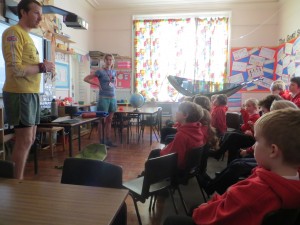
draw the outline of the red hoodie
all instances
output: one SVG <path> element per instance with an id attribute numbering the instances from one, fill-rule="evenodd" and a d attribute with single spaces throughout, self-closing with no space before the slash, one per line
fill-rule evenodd
<path id="1" fill-rule="evenodd" d="M 259 119 L 260 115 L 257 113 L 250 115 L 245 109 L 241 109 L 240 111 L 244 122 L 241 126 L 241 130 L 244 132 L 248 130 L 250 130 L 254 135 L 254 132 L 253 127 L 248 124 L 248 122 L 252 122 L 253 124 Z"/>
<path id="2" fill-rule="evenodd" d="M 216 194 L 208 203 L 204 203 L 194 210 L 193 217 L 194 222 L 198 225 L 241 225 L 239 224 L 256 225 L 261 224 L 262 220 L 267 213 L 283 208 L 300 208 L 300 180 L 289 180 L 277 174 L 262 168 L 257 167 L 253 171 L 252 175 L 248 178 L 228 188 L 227 192 L 220 196 Z"/>
<path id="3" fill-rule="evenodd" d="M 285 100 L 291 100 L 292 97 L 290 92 L 287 90 L 283 91 L 282 91 L 279 93 L 280 97 L 281 97 Z"/>
<path id="4" fill-rule="evenodd" d="M 300 107 L 300 93 L 296 94 L 293 98 L 292 96 L 291 101 L 297 105 L 299 109 Z"/>
<path id="5" fill-rule="evenodd" d="M 211 119 L 211 124 L 215 129 L 216 127 L 217 132 L 219 135 L 223 135 L 227 130 L 226 119 L 226 112 L 228 109 L 228 107 L 223 105 L 221 106 L 217 106 L 213 107 L 211 114 L 212 120 Z"/>
<path id="6" fill-rule="evenodd" d="M 185 158 L 187 151 L 191 149 L 196 147 L 200 147 L 206 144 L 204 140 L 204 136 L 202 130 L 202 124 L 198 122 L 193 122 L 195 123 L 188 123 L 181 125 L 180 124 L 177 128 L 177 132 L 175 136 L 173 141 L 167 145 L 164 149 L 161 150 L 160 155 L 166 155 L 175 152 L 177 152 L 178 156 L 178 168 L 183 169 L 185 168 Z"/>

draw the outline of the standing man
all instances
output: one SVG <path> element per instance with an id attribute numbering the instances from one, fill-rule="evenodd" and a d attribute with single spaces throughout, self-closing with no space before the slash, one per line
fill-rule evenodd
<path id="1" fill-rule="evenodd" d="M 39 53 L 36 48 L 33 41 L 29 35 L 31 29 L 37 28 L 42 18 L 42 5 L 35 0 L 21 0 L 17 8 L 19 20 L 18 24 L 10 27 L 3 33 L 2 42 L 2 50 L 5 62 L 6 77 L 3 89 L 3 98 L 5 111 L 9 124 L 14 126 L 15 130 L 15 142 L 12 154 L 12 160 L 15 164 L 15 178 L 19 179 L 23 179 L 24 170 L 27 158 L 31 147 L 34 142 L 36 133 L 36 125 L 39 124 L 40 116 L 40 106 L 39 97 L 41 73 L 50 72 L 54 73 L 55 67 L 54 63 L 47 61 L 39 64 Z"/>
<path id="2" fill-rule="evenodd" d="M 113 69 L 114 62 L 114 58 L 112 54 L 106 54 L 104 57 L 104 67 L 92 74 L 87 75 L 84 79 L 84 81 L 90 84 L 94 85 L 99 86 L 99 99 L 97 105 L 97 111 L 104 111 L 109 113 L 108 117 L 105 118 L 105 139 L 103 142 L 109 147 L 117 147 L 112 143 L 111 138 L 111 127 L 113 115 L 117 108 L 115 93 L 116 77 L 116 70 Z M 99 122 L 98 129 L 99 141 L 101 139 L 102 124 Z M 95 77 L 99 79 L 99 83 L 96 83 L 94 80 Z"/>

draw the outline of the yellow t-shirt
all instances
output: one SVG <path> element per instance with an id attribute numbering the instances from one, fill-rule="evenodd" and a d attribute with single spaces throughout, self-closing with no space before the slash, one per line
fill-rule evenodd
<path id="1" fill-rule="evenodd" d="M 22 76 L 25 72 L 24 69 L 27 65 L 38 64 L 39 62 L 39 54 L 35 46 L 33 41 L 29 35 L 22 27 L 18 25 L 14 25 L 4 31 L 2 39 L 2 50 L 5 63 L 6 78 L 4 84 L 3 91 L 15 93 L 39 93 L 41 76 L 39 73 L 32 75 Z"/>

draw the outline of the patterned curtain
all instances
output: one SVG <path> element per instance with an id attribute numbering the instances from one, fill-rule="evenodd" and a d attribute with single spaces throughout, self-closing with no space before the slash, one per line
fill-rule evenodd
<path id="1" fill-rule="evenodd" d="M 191 80 L 196 80 L 210 81 L 222 83 L 226 77 L 225 73 L 226 69 L 228 52 L 228 18 L 209 18 L 205 19 L 195 18 L 187 18 L 183 19 L 138 20 L 133 20 L 134 28 L 134 47 L 135 61 L 134 70 L 136 91 L 144 96 L 148 101 L 152 99 L 159 101 L 176 101 L 180 96 L 176 90 L 170 85 L 167 79 L 167 75 L 174 75 L 187 78 Z"/>

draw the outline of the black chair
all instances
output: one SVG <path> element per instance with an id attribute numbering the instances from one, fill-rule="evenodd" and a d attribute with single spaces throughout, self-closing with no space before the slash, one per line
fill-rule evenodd
<path id="1" fill-rule="evenodd" d="M 300 208 L 298 209 L 280 209 L 276 211 L 271 212 L 267 214 L 266 215 L 263 220 L 261 224 L 262 225 L 299 225 L 300 223 Z"/>
<path id="2" fill-rule="evenodd" d="M 3 178 L 14 178 L 14 162 L 8 161 L 0 160 L 0 177 Z"/>
<path id="3" fill-rule="evenodd" d="M 162 125 L 162 109 L 163 108 L 159 107 L 157 112 L 152 116 L 148 116 L 140 121 L 140 133 L 138 139 L 139 141 L 140 139 L 140 135 L 143 138 L 145 127 L 148 126 L 150 127 L 151 126 L 157 140 L 159 143 L 159 138 L 160 132 Z"/>
<path id="4" fill-rule="evenodd" d="M 68 184 L 80 185 L 100 187 L 115 188 L 123 188 L 122 183 L 122 176 L 123 172 L 121 167 L 116 165 L 101 161 L 97 160 L 78 158 L 67 158 L 64 162 L 62 174 L 61 183 Z M 124 203 L 116 217 L 112 225 L 127 225 L 127 208 L 126 203 Z M 101 199 L 98 200 L 101 201 Z"/>
<path id="5" fill-rule="evenodd" d="M 112 121 L 112 128 L 114 128 L 115 136 L 116 137 L 118 133 L 119 135 L 121 145 L 123 142 L 123 129 L 127 128 L 126 129 L 126 136 L 127 144 L 129 144 L 129 138 L 131 131 L 131 117 L 129 117 L 125 115 L 122 113 L 114 113 L 114 115 Z"/>
<path id="6" fill-rule="evenodd" d="M 179 191 L 179 195 L 180 197 L 186 213 L 188 216 L 188 210 L 180 190 L 179 185 L 188 185 L 189 180 L 193 178 L 196 178 L 202 195 L 205 202 L 207 201 L 204 191 L 199 180 L 201 175 L 206 174 L 207 168 L 208 153 L 209 147 L 210 146 L 206 145 L 205 146 L 194 148 L 187 152 L 185 162 L 186 162 L 186 166 L 185 170 L 178 171 L 178 174 L 175 185 L 176 189 Z"/>
<path id="7" fill-rule="evenodd" d="M 176 180 L 177 160 L 177 153 L 173 153 L 155 158 L 148 159 L 145 164 L 144 176 L 128 181 L 123 183 L 123 186 L 129 190 L 129 195 L 132 197 L 139 223 L 141 225 L 142 223 L 137 204 L 138 201 L 143 203 L 150 197 L 154 196 L 163 191 L 168 190 L 170 195 L 172 199 L 173 205 L 176 213 L 179 213 L 175 204 L 172 189 L 172 184 Z M 151 209 L 152 201 L 150 201 L 149 210 Z"/>
<path id="8" fill-rule="evenodd" d="M 226 115 L 226 119 L 227 131 L 235 131 L 240 130 L 241 121 L 241 117 L 239 113 L 233 112 L 227 112 Z"/>

